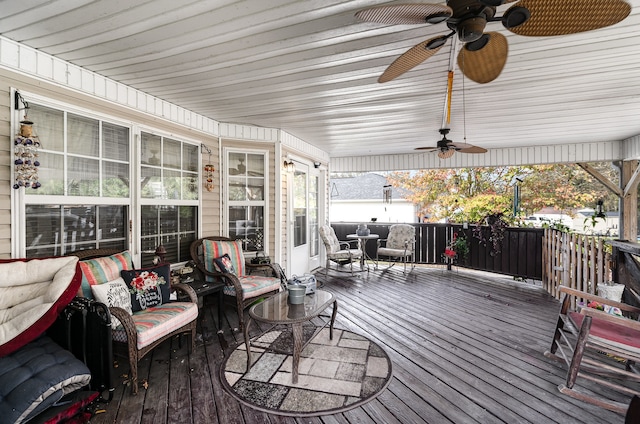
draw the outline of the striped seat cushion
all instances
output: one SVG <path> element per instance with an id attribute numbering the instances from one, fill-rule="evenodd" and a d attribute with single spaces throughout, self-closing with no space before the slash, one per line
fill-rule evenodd
<path id="1" fill-rule="evenodd" d="M 197 318 L 198 314 L 197 304 L 189 302 L 172 302 L 145 309 L 137 312 L 132 315 L 136 327 L 137 335 L 137 348 L 140 349 L 150 344 L 168 334 L 184 326 Z M 127 338 L 124 330 L 120 325 L 113 333 L 113 339 L 120 342 L 127 343 Z"/>
<path id="2" fill-rule="evenodd" d="M 80 261 L 79 264 L 82 274 L 81 290 L 80 295 L 93 300 L 91 286 L 93 285 L 106 283 L 120 278 L 120 271 L 133 269 L 132 257 L 129 251 L 125 251 L 114 255 L 87 260 Z"/>
<path id="3" fill-rule="evenodd" d="M 249 275 L 247 276 L 240 276 L 238 277 L 242 286 L 244 299 L 252 298 L 275 290 L 279 290 L 281 282 L 279 278 L 254 275 Z M 235 286 L 225 286 L 223 290 L 224 295 L 235 296 Z"/>

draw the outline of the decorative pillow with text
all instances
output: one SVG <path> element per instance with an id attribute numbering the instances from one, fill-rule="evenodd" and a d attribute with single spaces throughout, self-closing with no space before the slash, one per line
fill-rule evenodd
<path id="1" fill-rule="evenodd" d="M 132 270 L 125 270 L 121 271 L 121 275 L 129 289 L 132 308 L 133 312 L 142 310 L 165 303 L 169 302 L 170 292 L 170 264 L 163 264 L 152 268 Z"/>
<path id="2" fill-rule="evenodd" d="M 129 292 L 129 289 L 123 278 L 120 277 L 110 282 L 97 285 L 92 285 L 91 289 L 94 299 L 110 307 L 119 307 L 132 314 L 131 296 Z M 119 320 L 112 315 L 111 320 L 112 329 L 116 329 L 121 324 Z"/>

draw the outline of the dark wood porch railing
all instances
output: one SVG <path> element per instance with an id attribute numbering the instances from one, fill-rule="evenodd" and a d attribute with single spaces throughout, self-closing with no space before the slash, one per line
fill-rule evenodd
<path id="1" fill-rule="evenodd" d="M 467 229 L 458 224 L 447 224 L 413 223 L 416 228 L 416 262 L 420 264 L 436 264 L 447 265 L 443 255 L 445 248 L 451 239 L 454 232 L 465 234 L 469 244 L 469 257 L 455 265 L 473 269 L 498 273 L 525 279 L 541 280 L 543 267 L 542 251 L 544 230 L 533 228 L 507 228 L 503 239 L 501 251 L 497 253 L 492 252 L 490 247 L 483 246 L 477 238 L 473 237 L 472 230 L 475 226 L 470 224 Z M 339 240 L 347 240 L 346 235 L 355 233 L 358 223 L 337 222 L 331 224 L 334 229 Z M 387 239 L 389 228 L 393 223 L 366 223 L 372 234 L 379 234 L 381 239 Z M 375 257 L 376 251 L 376 242 L 370 241 L 367 245 L 367 254 L 371 257 Z M 483 231 L 489 229 L 483 227 Z"/>

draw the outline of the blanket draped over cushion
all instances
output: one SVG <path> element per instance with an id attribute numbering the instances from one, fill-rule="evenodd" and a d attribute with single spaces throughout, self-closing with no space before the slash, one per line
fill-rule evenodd
<path id="1" fill-rule="evenodd" d="M 78 258 L 74 256 L 27 260 L 25 259 L 0 260 L 0 357 L 7 355 L 35 339 L 52 325 L 61 310 L 71 301 L 78 291 L 82 277 L 78 263 Z"/>

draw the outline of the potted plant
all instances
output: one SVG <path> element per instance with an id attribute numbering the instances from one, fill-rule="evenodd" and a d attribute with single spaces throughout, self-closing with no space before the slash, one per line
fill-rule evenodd
<path id="1" fill-rule="evenodd" d="M 469 246 L 468 241 L 465 235 L 454 231 L 451 242 L 447 246 L 444 251 L 444 256 L 447 263 L 453 263 L 457 261 L 465 262 L 467 258 L 469 253 Z"/>
<path id="2" fill-rule="evenodd" d="M 473 230 L 473 236 L 479 240 L 484 246 L 490 245 L 491 247 L 490 255 L 492 256 L 501 253 L 502 243 L 504 236 L 505 229 L 507 228 L 508 224 L 503 213 L 499 212 L 500 213 L 491 213 L 487 215 L 478 222 Z M 488 236 L 487 238 L 482 226 L 483 225 L 489 226 Z"/>

